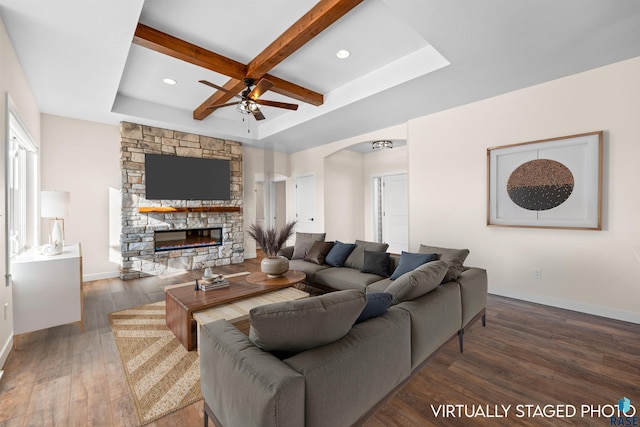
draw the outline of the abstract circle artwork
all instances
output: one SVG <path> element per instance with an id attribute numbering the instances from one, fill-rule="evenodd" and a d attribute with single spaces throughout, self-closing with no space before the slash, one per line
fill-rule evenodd
<path id="1" fill-rule="evenodd" d="M 517 205 L 525 209 L 533 211 L 543 211 L 555 208 L 565 202 L 573 192 L 574 186 L 574 177 L 570 170 L 563 164 L 549 159 L 540 159 L 527 162 L 517 167 L 510 175 L 507 182 L 507 192 L 511 200 Z"/>

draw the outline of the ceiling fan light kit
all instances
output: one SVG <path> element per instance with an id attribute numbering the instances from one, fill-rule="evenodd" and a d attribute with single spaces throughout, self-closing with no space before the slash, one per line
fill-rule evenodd
<path id="1" fill-rule="evenodd" d="M 252 100 L 241 100 L 237 105 L 236 110 L 242 114 L 247 114 L 245 115 L 253 114 L 259 110 L 259 108 L 256 102 Z"/>
<path id="2" fill-rule="evenodd" d="M 207 109 L 214 110 L 218 108 L 235 105 L 238 112 L 247 115 L 252 115 L 257 120 L 264 120 L 265 118 L 259 107 L 261 105 L 292 110 L 297 110 L 298 105 L 289 103 L 258 99 L 261 95 L 272 88 L 274 84 L 265 78 L 260 79 L 253 89 L 254 83 L 254 79 L 246 78 L 242 80 L 245 88 L 239 96 L 224 88 L 205 80 L 199 80 L 199 82 L 223 92 L 229 93 L 232 97 L 239 98 L 240 101 L 214 105 L 207 107 Z"/>
<path id="3" fill-rule="evenodd" d="M 375 150 L 392 149 L 393 147 L 393 142 L 389 140 L 379 140 L 377 141 L 373 141 L 372 144 L 372 149 Z"/>

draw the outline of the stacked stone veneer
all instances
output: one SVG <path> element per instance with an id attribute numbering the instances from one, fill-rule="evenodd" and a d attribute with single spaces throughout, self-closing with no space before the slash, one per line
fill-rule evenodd
<path id="1" fill-rule="evenodd" d="M 242 143 L 125 122 L 120 124 L 121 138 L 121 181 L 122 213 L 121 246 L 122 257 L 120 277 L 124 280 L 166 273 L 239 263 L 243 262 L 243 242 L 244 236 L 242 210 L 243 199 L 242 154 Z M 145 177 L 144 160 L 147 153 L 203 158 L 229 159 L 231 174 L 231 201 L 145 200 Z M 204 228 L 221 227 L 223 231 L 223 244 L 219 246 L 159 252 L 154 252 L 154 231 Z M 212 206 L 239 207 L 241 212 L 222 213 L 212 212 L 141 213 L 139 207 L 208 207 Z"/>

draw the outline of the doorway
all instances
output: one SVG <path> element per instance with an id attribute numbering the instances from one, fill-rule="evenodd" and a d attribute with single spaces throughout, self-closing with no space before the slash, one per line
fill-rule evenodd
<path id="1" fill-rule="evenodd" d="M 379 176 L 373 177 L 374 205 L 374 235 L 379 243 L 386 242 L 389 246 L 388 251 L 392 253 L 400 253 L 403 251 L 408 251 L 408 202 L 407 173 Z"/>
<path id="2" fill-rule="evenodd" d="M 256 214 L 255 223 L 265 227 L 275 227 L 277 230 L 283 228 L 286 223 L 287 180 L 285 176 L 276 173 L 266 177 L 262 174 L 256 174 L 255 183 L 255 194 Z"/>
<path id="3" fill-rule="evenodd" d="M 296 178 L 296 232 L 315 232 L 316 214 L 316 198 L 315 175 L 308 175 L 306 176 L 301 176 Z"/>

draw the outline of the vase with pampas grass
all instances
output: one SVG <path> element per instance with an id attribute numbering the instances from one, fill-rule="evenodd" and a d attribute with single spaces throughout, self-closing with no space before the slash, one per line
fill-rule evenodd
<path id="1" fill-rule="evenodd" d="M 286 273 L 289 269 L 289 262 L 288 258 L 279 255 L 279 252 L 293 234 L 295 225 L 295 220 L 286 224 L 283 228 L 278 231 L 273 227 L 265 228 L 260 224 L 252 224 L 249 228 L 248 232 L 249 236 L 253 238 L 265 254 L 265 256 L 261 262 L 261 271 L 271 278 L 279 277 Z"/>

